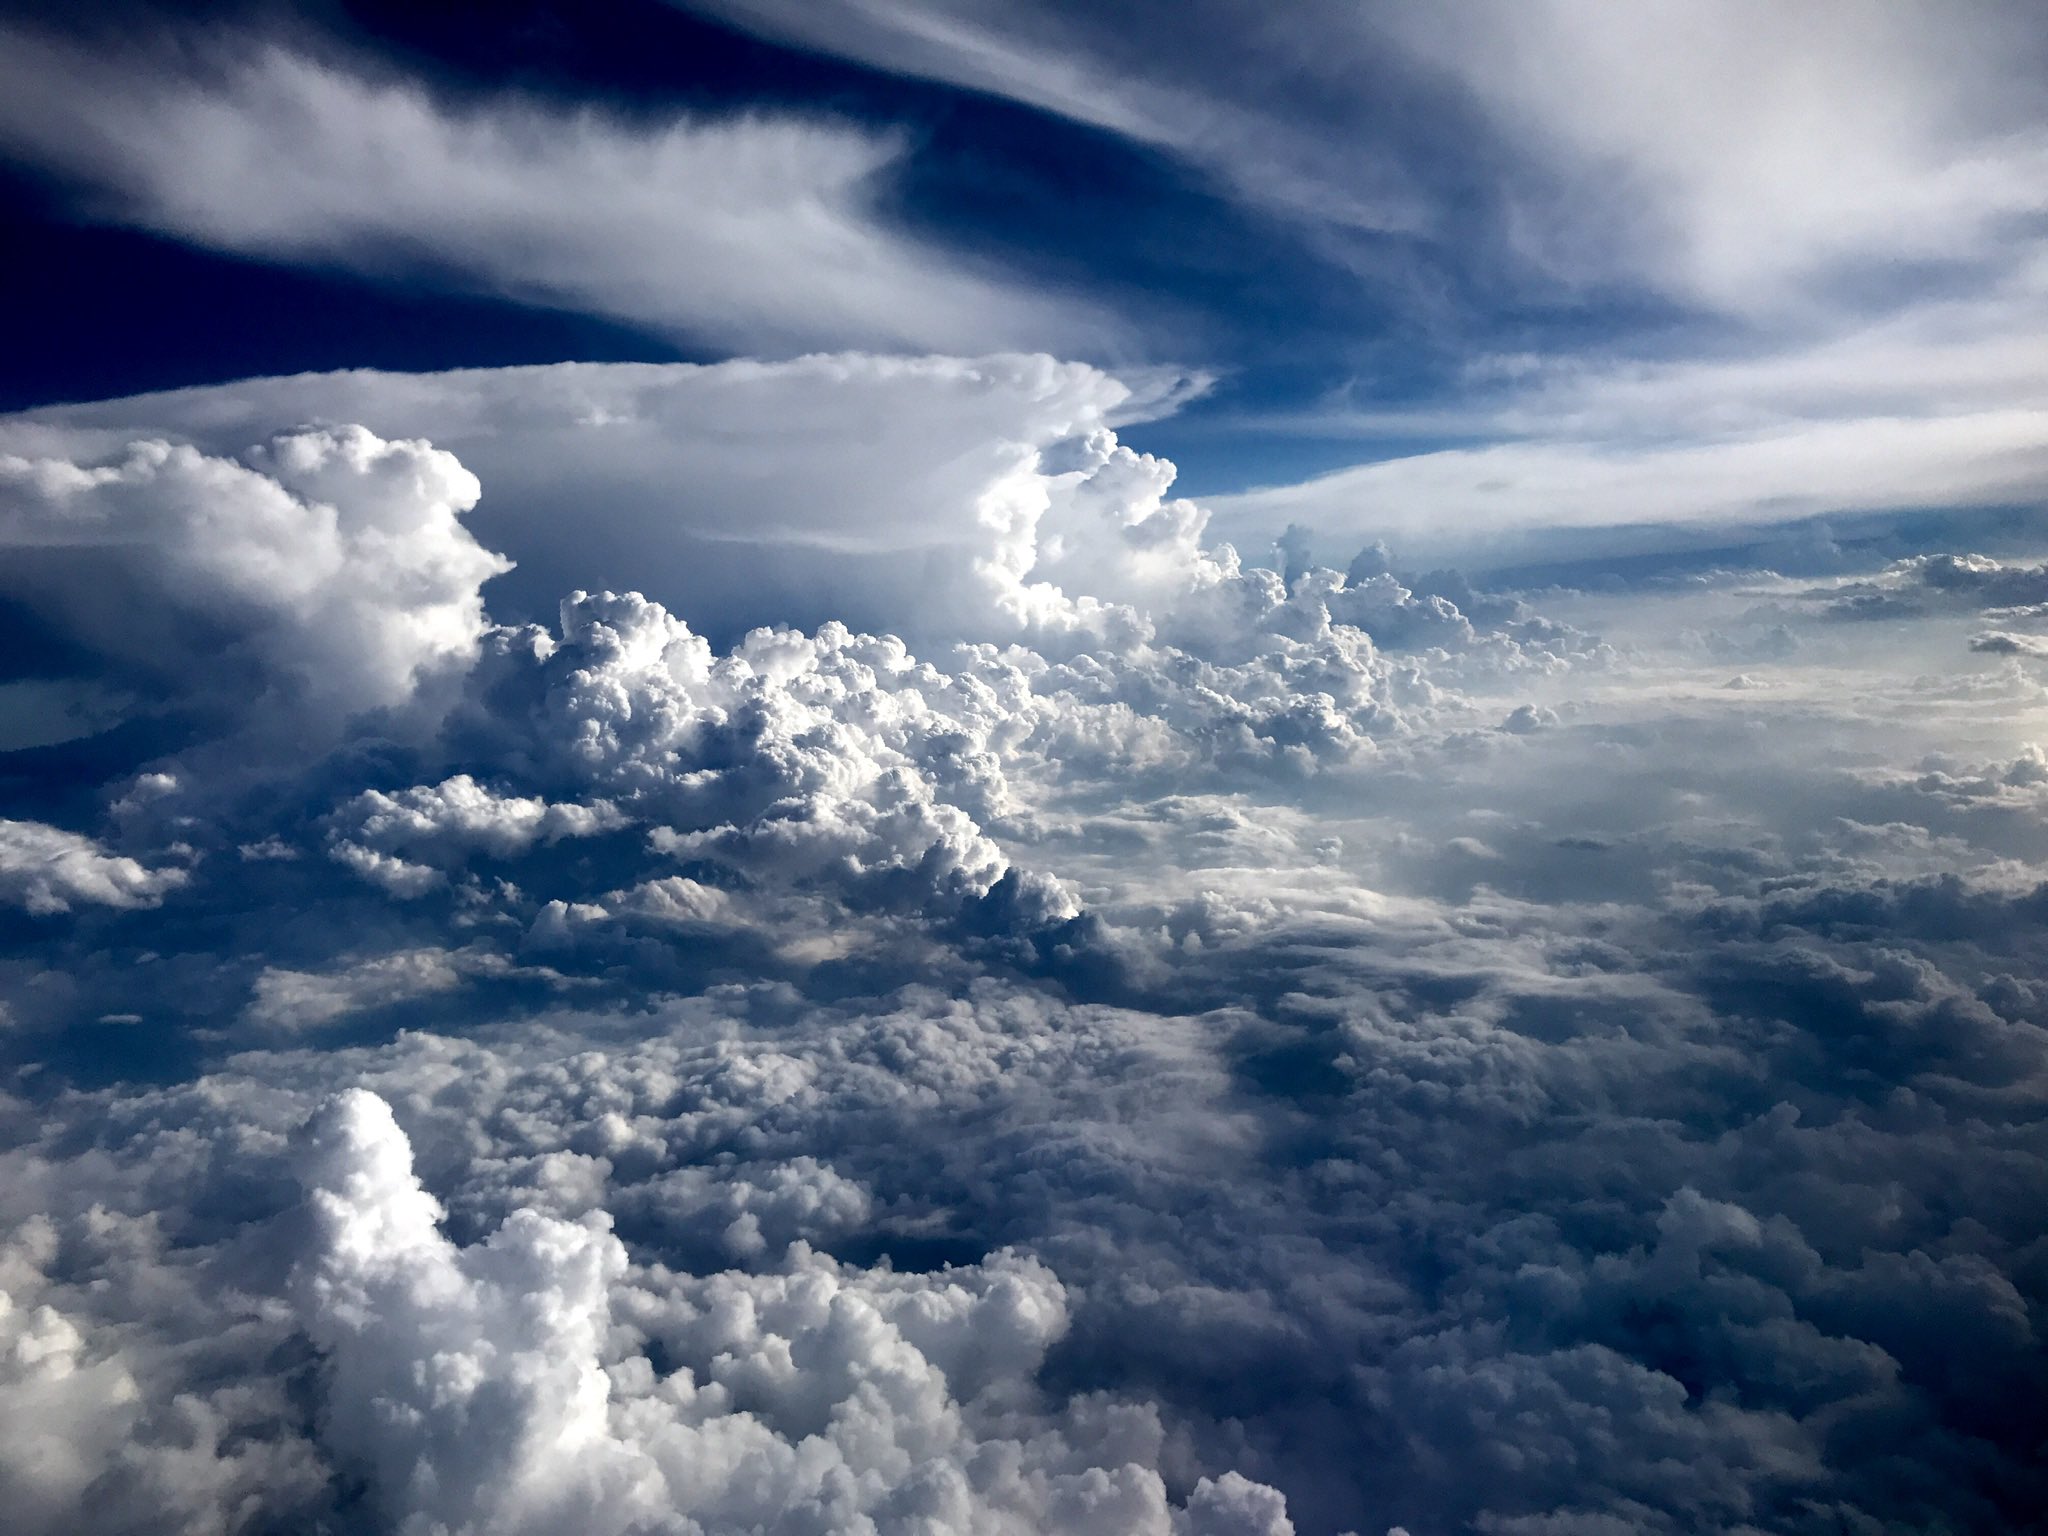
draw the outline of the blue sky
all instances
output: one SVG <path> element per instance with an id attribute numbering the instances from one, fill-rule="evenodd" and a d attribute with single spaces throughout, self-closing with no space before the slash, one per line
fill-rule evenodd
<path id="1" fill-rule="evenodd" d="M 0 5 L 0 1509 L 15 1536 L 1922 1536 L 2048 1532 L 2048 26 L 2038 5 L 1988 0 L 1439 0 L 1432 4 L 826 0 Z"/>

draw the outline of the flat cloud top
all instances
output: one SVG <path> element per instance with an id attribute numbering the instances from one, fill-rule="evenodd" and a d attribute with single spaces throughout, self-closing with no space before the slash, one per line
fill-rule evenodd
<path id="1" fill-rule="evenodd" d="M 495 487 L 465 519 L 476 537 L 513 561 L 492 588 L 498 611 L 543 616 L 568 588 L 614 585 L 621 569 L 652 594 L 686 605 L 696 622 L 721 635 L 776 618 L 833 619 L 928 633 L 991 635 L 994 586 L 975 596 L 972 562 L 1032 560 L 1014 545 L 1071 473 L 1044 462 L 1049 451 L 1175 402 L 1179 380 L 1140 373 L 1135 382 L 1042 356 L 901 359 L 842 353 L 781 363 L 563 365 L 422 375 L 357 372 L 260 381 L 32 412 L 0 420 L 0 443 L 19 456 L 116 457 L 141 432 L 170 432 L 217 456 L 308 421 L 361 423 L 390 435 L 423 434 Z"/>
<path id="2" fill-rule="evenodd" d="M 0 141 L 49 185 L 62 215 L 431 301 L 450 291 L 618 323 L 655 356 L 679 345 L 786 359 L 821 347 L 964 353 L 1040 349 L 1120 368 L 1164 360 L 1227 385 L 1208 411 L 1211 482 L 1251 494 L 1227 506 L 1232 536 L 1266 542 L 1292 518 L 1365 534 L 1359 506 L 1423 539 L 1453 521 L 1463 543 L 1502 528 L 1665 520 L 1765 521 L 1818 512 L 2039 502 L 2044 475 L 2041 245 L 2048 33 L 2022 4 L 1812 4 L 1791 15 L 1743 0 L 1630 8 L 1473 0 L 1425 17 L 1313 2 L 1278 20 L 1227 3 L 1104 12 L 1055 0 L 796 6 L 777 0 L 697 0 L 671 9 L 669 94 L 594 81 L 542 54 L 497 72 L 367 31 L 142 28 L 116 38 L 9 27 Z M 831 113 L 792 105 L 773 73 L 699 80 L 692 50 L 726 58 L 733 29 L 791 47 L 840 84 Z"/>

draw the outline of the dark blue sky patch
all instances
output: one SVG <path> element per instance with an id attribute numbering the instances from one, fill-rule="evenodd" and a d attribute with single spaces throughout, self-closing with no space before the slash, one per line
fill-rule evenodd
<path id="1" fill-rule="evenodd" d="M 266 375 L 360 367 L 415 371 L 580 359 L 594 361 L 704 360 L 670 341 L 596 319 L 409 283 L 394 283 L 225 256 L 141 232 L 77 224 L 62 216 L 47 193 L 14 176 L 0 186 L 0 280 L 21 299 L 0 364 L 0 410 L 102 398 Z"/>

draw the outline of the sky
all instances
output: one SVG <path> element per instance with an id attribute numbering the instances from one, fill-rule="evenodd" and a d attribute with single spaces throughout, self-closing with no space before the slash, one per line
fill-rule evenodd
<path id="1" fill-rule="evenodd" d="M 2048 21 L 2020 1 L 1444 0 L 1431 4 L 704 0 L 3 4 L 0 33 L 0 1498 L 19 1531 L 137 1536 L 1025 1536 L 1891 1536 L 2048 1530 Z"/>

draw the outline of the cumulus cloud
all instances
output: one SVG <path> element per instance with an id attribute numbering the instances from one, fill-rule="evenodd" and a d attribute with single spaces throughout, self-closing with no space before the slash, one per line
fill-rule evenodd
<path id="1" fill-rule="evenodd" d="M 252 772 L 217 783 L 218 748 L 84 766 L 105 844 L 36 824 L 65 850 L 182 878 L 149 910 L 10 918 L 0 1131 L 0 1365 L 0 1471 L 31 1529 L 57 1529 L 87 1496 L 113 1529 L 673 1530 L 1252 1533 L 2025 1529 L 2041 1506 L 2043 1092 L 2048 996 L 2037 940 L 2048 882 L 2035 672 L 1965 642 L 2026 604 L 2032 565 L 1930 554 L 1813 581 L 1728 571 L 1597 591 L 1513 592 L 1303 535 L 1271 571 L 1224 547 L 1164 464 L 1116 441 L 1104 376 L 1027 361 L 899 366 L 833 358 L 767 368 L 281 381 L 171 398 L 155 438 L 280 487 L 281 549 L 364 492 L 353 467 L 304 492 L 210 438 L 319 402 L 422 400 L 487 456 L 529 406 L 537 445 L 601 486 L 603 424 L 573 425 L 571 401 L 771 398 L 922 400 L 947 425 L 908 464 L 994 420 L 1012 434 L 920 487 L 949 551 L 868 601 L 905 604 L 903 625 L 776 621 L 759 592 L 730 596 L 717 632 L 683 599 L 596 586 L 490 624 L 379 710 L 285 743 L 222 724 Z M 119 461 L 148 401 L 9 420 L 9 451 L 84 468 Z M 317 439 L 403 445 L 397 461 L 452 484 L 451 461 L 381 419 Z M 165 559 L 143 565 L 178 595 L 227 580 Z M 831 516 L 762 535 L 825 548 Z M 247 707 L 293 718 L 283 683 Z"/>
<path id="2" fill-rule="evenodd" d="M 1065 304 L 893 227 L 882 211 L 885 181 L 904 149 L 898 136 L 820 117 L 762 113 L 672 117 L 652 124 L 510 96 L 458 105 L 438 100 L 419 83 L 272 45 L 198 37 L 167 58 L 134 51 L 95 54 L 18 27 L 8 29 L 1 135 L 15 155 L 74 186 L 84 213 L 228 251 L 383 275 L 420 270 L 525 302 L 600 314 L 712 345 L 775 354 L 846 344 L 909 348 L 1068 347 L 1113 333 L 1116 322 L 1077 303 Z"/>
<path id="3" fill-rule="evenodd" d="M 408 376 L 362 371 L 263 381 L 25 413 L 0 422 L 0 446 L 20 455 L 95 461 L 118 455 L 130 437 L 169 434 L 218 456 L 308 420 L 359 422 L 388 438 L 424 435 L 493 488 L 466 520 L 478 540 L 519 566 L 491 586 L 498 618 L 549 619 L 566 590 L 617 588 L 623 581 L 687 613 L 700 630 L 727 641 L 759 623 L 840 621 L 878 631 L 986 638 L 995 598 L 1029 573 L 1040 520 L 1106 524 L 1091 547 L 1125 549 L 1124 566 L 1140 560 L 1142 543 L 1188 521 L 1186 509 L 1142 517 L 1165 492 L 1159 471 L 1105 445 L 1066 467 L 1055 452 L 1125 420 L 1171 408 L 1179 381 L 1171 375 L 1113 376 L 1090 366 L 1025 356 L 908 359 L 844 355 L 715 365 L 567 365 Z"/>
<path id="4" fill-rule="evenodd" d="M 140 439 L 106 457 L 0 456 L 0 542 L 10 551 L 0 595 L 37 613 L 59 634 L 106 659 L 112 668 L 212 707 L 246 711 L 251 687 L 277 716 L 300 724 L 409 699 L 422 680 L 472 661 L 485 625 L 480 586 L 509 566 L 477 543 L 459 519 L 480 494 L 477 482 L 452 456 L 418 440 L 386 441 L 357 426 L 284 432 L 234 458 L 155 438 Z"/>
<path id="5" fill-rule="evenodd" d="M 1830 611 L 1838 617 L 1851 619 L 1946 611 L 2015 619 L 2048 616 L 2048 567 L 2004 562 L 1984 555 L 1937 553 L 1910 557 L 1869 578 L 1842 583 L 1833 595 Z"/>
<path id="6" fill-rule="evenodd" d="M 420 895 L 442 882 L 445 872 L 417 857 L 428 852 L 445 862 L 459 863 L 471 850 L 504 859 L 518 856 L 539 843 L 586 836 L 624 826 L 624 817 L 609 803 L 551 804 L 539 798 L 496 794 L 465 774 L 456 774 L 437 785 L 419 785 L 394 794 L 367 789 L 330 817 L 329 855 L 397 896 Z"/>
<path id="7" fill-rule="evenodd" d="M 130 1217 L 97 1206 L 89 1213 L 27 1214 L 17 1200 L 0 1260 L 0 1477 L 14 1527 L 35 1536 L 73 1530 L 86 1507 L 96 1528 L 123 1533 L 222 1531 L 273 1509 L 289 1520 L 310 1512 L 327 1479 L 318 1455 L 293 1425 L 284 1383 L 256 1365 L 278 1336 L 240 1310 L 229 1292 L 214 1284 L 203 1295 L 147 1217 Z M 71 1282 L 66 1272 L 74 1263 L 94 1273 L 89 1293 Z"/>
<path id="8" fill-rule="evenodd" d="M 852 1271 L 794 1245 L 785 1274 L 690 1276 L 634 1269 L 599 1215 L 574 1223 L 520 1209 L 481 1245 L 462 1250 L 439 1231 L 440 1207 L 414 1178 L 409 1145 L 382 1099 L 357 1089 L 324 1104 L 300 1139 L 312 1239 L 291 1280 L 296 1302 L 328 1360 L 327 1439 L 339 1456 L 368 1470 L 374 1496 L 402 1531 L 541 1532 L 568 1520 L 590 1532 L 859 1528 L 875 1518 L 927 1528 L 1287 1532 L 1281 1498 L 1243 1477 L 1203 1481 L 1175 1523 L 1157 1472 L 1138 1463 L 1085 1468 L 1057 1433 L 1004 1443 L 976 1432 L 1029 1404 L 1029 1378 L 1066 1325 L 1063 1290 L 1043 1267 L 1009 1255 L 928 1276 Z M 673 1366 L 659 1376 L 643 1355 L 618 1358 L 613 1298 L 631 1337 L 660 1342 Z"/>
<path id="9" fill-rule="evenodd" d="M 128 910 L 153 907 L 188 879 L 188 871 L 174 866 L 151 869 L 131 857 L 111 853 L 90 838 L 41 823 L 0 819 L 0 897 L 38 916 L 70 912 L 74 902 Z"/>

